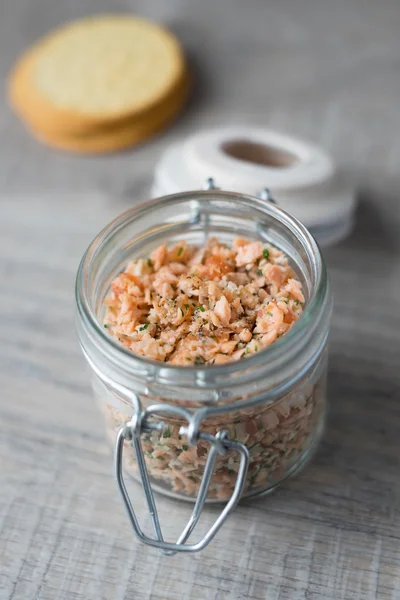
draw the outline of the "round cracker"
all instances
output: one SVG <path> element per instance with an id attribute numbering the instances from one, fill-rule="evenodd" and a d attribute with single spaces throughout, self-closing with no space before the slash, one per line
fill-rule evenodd
<path id="1" fill-rule="evenodd" d="M 163 102 L 166 97 L 177 89 L 186 70 L 184 55 L 176 38 L 166 30 L 144 19 L 126 15 L 104 15 L 81 20 L 68 24 L 41 40 L 20 59 L 9 80 L 9 94 L 11 102 L 22 115 L 28 115 L 48 129 L 63 131 L 78 132 L 98 127 L 107 122 L 116 123 L 130 118 L 139 117 Z"/>
<path id="2" fill-rule="evenodd" d="M 100 130 L 105 133 L 108 130 L 113 131 L 116 127 L 123 126 L 127 123 L 132 126 L 135 122 L 139 124 L 148 121 L 153 121 L 159 113 L 163 113 L 171 105 L 179 107 L 180 99 L 187 95 L 189 80 L 189 73 L 185 71 L 174 89 L 159 102 L 147 110 L 132 116 L 99 122 L 94 122 L 72 126 L 73 124 L 67 122 L 59 121 L 53 123 L 52 119 L 47 118 L 49 113 L 42 113 L 36 110 L 32 104 L 28 105 L 24 104 L 23 100 L 26 96 L 21 93 L 22 88 L 16 85 L 10 101 L 15 111 L 20 117 L 24 121 L 28 122 L 33 128 L 41 131 L 51 137 L 68 137 L 83 136 L 95 134 Z"/>
<path id="3" fill-rule="evenodd" d="M 160 111 L 153 115 L 152 119 L 131 122 L 127 120 L 114 126 L 80 135 L 64 135 L 39 129 L 32 123 L 26 121 L 29 129 L 38 140 L 53 148 L 78 153 L 99 154 L 112 152 L 133 146 L 144 141 L 168 125 L 177 115 L 187 96 L 188 86 L 181 90 L 180 95 L 176 97 Z"/>

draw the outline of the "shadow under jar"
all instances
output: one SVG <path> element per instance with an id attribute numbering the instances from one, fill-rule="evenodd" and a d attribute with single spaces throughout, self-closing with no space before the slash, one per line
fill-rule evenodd
<path id="1" fill-rule="evenodd" d="M 230 440 L 246 445 L 249 455 L 248 471 L 241 493 L 245 497 L 266 493 L 303 466 L 316 446 L 323 430 L 326 405 L 327 342 L 332 304 L 325 267 L 318 247 L 311 235 L 298 221 L 267 201 L 254 197 L 214 190 L 176 194 L 144 203 L 126 212 L 107 226 L 94 240 L 83 257 L 77 276 L 77 326 L 80 343 L 93 372 L 93 387 L 105 419 L 109 438 L 114 442 L 120 427 L 131 419 L 135 409 L 131 398 L 139 399 L 142 409 L 158 404 L 183 408 L 195 418 L 199 431 L 214 436 L 223 429 Z M 133 353 L 109 335 L 103 325 L 105 312 L 103 301 L 109 292 L 112 279 L 133 259 L 147 256 L 160 243 L 172 244 L 182 240 L 201 246 L 212 236 L 230 245 L 237 235 L 271 244 L 285 253 L 302 284 L 305 298 L 304 312 L 290 330 L 266 349 L 237 361 L 215 366 L 179 366 L 151 360 Z M 162 428 L 143 431 L 140 436 L 145 461 L 152 488 L 167 495 L 194 501 L 198 494 L 210 448 L 206 435 L 187 435 L 187 420 L 178 412 L 152 414 L 149 420 L 153 423 L 162 422 Z M 227 501 L 232 495 L 237 479 L 240 461 L 240 454 L 230 447 L 217 455 L 207 494 L 207 501 Z M 124 443 L 124 468 L 136 477 L 138 472 L 137 458 L 132 444 L 127 439 Z"/>

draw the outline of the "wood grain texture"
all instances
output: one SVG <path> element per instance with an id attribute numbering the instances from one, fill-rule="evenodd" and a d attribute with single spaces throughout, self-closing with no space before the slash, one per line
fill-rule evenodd
<path id="1" fill-rule="evenodd" d="M 398 600 L 400 596 L 400 235 L 400 123 L 399 114 L 400 6 L 397 0 L 320 2 L 316 0 L 263 2 L 259 0 L 135 1 L 119 0 L 114 9 L 131 9 L 170 24 L 182 37 L 199 66 L 199 91 L 185 117 L 164 136 L 133 152 L 101 158 L 78 158 L 52 152 L 31 140 L 3 103 L 0 108 L 0 325 L 0 469 L 0 600 L 183 600 Z M 331 345 L 330 378 L 330 416 L 324 441 L 311 466 L 269 498 L 241 505 L 208 549 L 198 555 L 166 558 L 134 541 L 111 476 L 111 461 L 100 416 L 90 394 L 86 369 L 73 331 L 74 277 L 78 262 L 91 237 L 110 219 L 148 194 L 154 161 L 170 142 L 198 127 L 220 123 L 260 123 L 306 137 L 324 145 L 359 184 L 360 208 L 355 232 L 347 241 L 325 253 L 336 298 Z M 5 74 L 18 52 L 46 30 L 67 19 L 111 7 L 106 0 L 55 2 L 48 0 L 16 0 L 0 8 L 0 71 Z M 188 514 L 188 506 L 157 497 L 167 535 L 176 532 Z M 207 527 L 216 515 L 214 508 L 207 510 L 202 524 Z"/>

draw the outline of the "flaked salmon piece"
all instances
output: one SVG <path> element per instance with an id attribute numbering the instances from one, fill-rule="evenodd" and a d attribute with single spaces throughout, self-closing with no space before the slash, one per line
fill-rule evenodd
<path id="1" fill-rule="evenodd" d="M 216 312 L 211 312 L 210 317 L 212 322 L 214 326 L 218 328 L 221 327 L 221 322 L 219 318 L 215 313 Z"/>
<path id="2" fill-rule="evenodd" d="M 269 331 L 261 337 L 261 342 L 264 348 L 265 347 L 266 347 L 273 343 L 277 338 L 278 336 L 278 331 L 276 327 L 274 327 Z"/>
<path id="3" fill-rule="evenodd" d="M 153 287 L 156 293 L 160 296 L 166 298 L 172 298 L 175 294 L 178 282 L 178 277 L 172 273 L 169 267 L 162 267 L 156 276 L 153 282 Z"/>
<path id="4" fill-rule="evenodd" d="M 254 435 L 257 433 L 258 429 L 256 421 L 253 419 L 248 419 L 246 422 L 246 432 L 250 435 Z"/>
<path id="5" fill-rule="evenodd" d="M 293 323 L 297 320 L 297 315 L 293 312 L 289 310 L 288 309 L 284 317 L 284 323 L 291 325 Z"/>
<path id="6" fill-rule="evenodd" d="M 255 309 L 260 303 L 259 294 L 248 289 L 248 286 L 247 286 L 240 289 L 239 292 L 241 303 L 245 308 Z"/>
<path id="7" fill-rule="evenodd" d="M 121 273 L 111 282 L 111 289 L 115 294 L 120 295 L 126 292 L 132 295 L 137 296 L 141 296 L 143 293 L 141 289 L 141 283 L 138 277 L 128 273 Z"/>
<path id="8" fill-rule="evenodd" d="M 145 314 L 145 311 L 133 308 L 133 309 L 129 310 L 124 313 L 119 313 L 116 320 L 118 325 L 126 325 L 131 324 L 135 326 L 140 322 L 142 318 Z M 128 333 L 128 329 L 127 327 L 123 333 Z"/>
<path id="9" fill-rule="evenodd" d="M 177 262 L 186 263 L 191 257 L 193 253 L 192 247 L 188 245 L 186 241 L 182 240 L 175 245 L 177 246 L 172 247 L 168 252 L 168 262 Z"/>
<path id="10" fill-rule="evenodd" d="M 239 349 L 232 353 L 231 357 L 234 361 L 238 360 L 242 358 L 245 352 L 245 349 L 243 348 L 241 349 Z"/>
<path id="11" fill-rule="evenodd" d="M 283 323 L 284 314 L 282 310 L 278 308 L 277 304 L 273 302 L 269 302 L 267 305 L 263 306 L 258 310 L 257 315 L 256 326 L 254 330 L 257 333 L 268 333 L 273 330 Z"/>
<path id="12" fill-rule="evenodd" d="M 225 363 L 231 361 L 231 357 L 223 354 L 217 354 L 215 357 L 214 364 L 216 365 Z"/>
<path id="13" fill-rule="evenodd" d="M 266 430 L 271 430 L 275 428 L 279 423 L 279 419 L 274 410 L 270 409 L 268 409 L 262 414 L 261 418 L 263 426 Z"/>
<path id="14" fill-rule="evenodd" d="M 218 248 L 224 246 L 224 244 L 219 241 L 215 236 L 213 236 L 206 241 L 205 248 L 206 253 L 207 253 L 211 254 L 213 249 L 216 247 Z"/>
<path id="15" fill-rule="evenodd" d="M 223 256 L 217 255 L 213 255 L 205 258 L 205 265 L 208 270 L 208 275 L 209 279 L 220 279 L 232 270 L 232 266 L 227 262 Z"/>
<path id="16" fill-rule="evenodd" d="M 243 314 L 244 310 L 241 304 L 240 298 L 238 297 L 233 300 L 232 305 L 233 309 L 234 309 L 238 316 L 242 314 Z"/>
<path id="17" fill-rule="evenodd" d="M 256 315 L 251 315 L 247 314 L 251 311 L 246 311 L 246 316 L 234 321 L 229 324 L 229 331 L 239 335 L 243 329 L 248 329 L 252 330 L 254 326 L 255 318 L 256 320 Z"/>
<path id="18" fill-rule="evenodd" d="M 209 271 L 207 266 L 201 264 L 197 264 L 192 267 L 191 272 L 192 275 L 196 275 L 198 277 L 202 280 L 206 280 L 209 279 Z"/>
<path id="19" fill-rule="evenodd" d="M 144 300 L 147 304 L 148 305 L 152 305 L 153 300 L 153 296 L 154 292 L 149 286 L 145 291 Z"/>
<path id="20" fill-rule="evenodd" d="M 297 279 L 290 278 L 287 283 L 285 287 L 285 290 L 291 294 L 295 299 L 302 303 L 306 300 L 305 299 L 301 289 L 301 285 L 300 281 L 296 280 Z"/>
<path id="21" fill-rule="evenodd" d="M 137 306 L 137 297 L 127 292 L 123 292 L 120 296 L 119 298 L 120 304 L 120 314 L 124 314 Z"/>
<path id="22" fill-rule="evenodd" d="M 282 299 L 277 298 L 277 305 L 280 310 L 282 310 L 285 316 L 289 311 L 288 301 L 286 299 L 286 301 Z"/>
<path id="23" fill-rule="evenodd" d="M 151 264 L 148 259 L 139 259 L 129 263 L 125 271 L 127 273 L 139 277 L 142 281 L 142 276 L 151 274 L 153 270 Z"/>
<path id="24" fill-rule="evenodd" d="M 156 248 L 151 254 L 150 257 L 155 271 L 158 271 L 164 263 L 167 257 L 167 248 L 165 244 L 162 244 Z"/>
<path id="25" fill-rule="evenodd" d="M 156 274 L 153 283 L 154 288 L 157 284 L 164 282 L 172 283 L 176 285 L 178 281 L 178 277 L 172 272 L 170 265 L 166 265 L 166 266 L 161 267 L 157 273 Z"/>
<path id="26" fill-rule="evenodd" d="M 239 247 L 237 251 L 236 258 L 236 264 L 238 267 L 253 263 L 262 256 L 263 252 L 263 246 L 261 242 L 253 242 Z"/>
<path id="27" fill-rule="evenodd" d="M 171 272 L 175 275 L 181 275 L 187 272 L 187 266 L 181 263 L 176 262 L 172 262 L 168 265 Z"/>
<path id="28" fill-rule="evenodd" d="M 259 340 L 254 338 L 246 345 L 245 355 L 249 354 L 253 354 L 261 350 L 261 344 Z"/>
<path id="29" fill-rule="evenodd" d="M 186 352 L 180 351 L 181 352 L 176 352 L 172 354 L 169 360 L 170 363 L 172 364 L 184 366 L 190 366 L 194 364 L 194 357 L 190 357 Z"/>
<path id="30" fill-rule="evenodd" d="M 161 332 L 159 339 L 165 344 L 174 345 L 180 337 L 178 330 L 169 329 Z"/>
<path id="31" fill-rule="evenodd" d="M 128 315 L 124 323 L 123 317 L 118 316 L 118 322 L 113 327 L 113 331 L 114 335 L 125 335 L 130 336 L 134 333 L 136 333 L 136 329 L 137 325 L 140 321 L 141 315 L 136 318 L 132 315 Z"/>
<path id="32" fill-rule="evenodd" d="M 130 349 L 131 349 L 131 342 L 129 338 L 127 337 L 121 336 L 123 337 L 118 337 L 118 341 L 124 346 Z"/>
<path id="33" fill-rule="evenodd" d="M 193 254 L 192 258 L 188 261 L 188 265 L 191 266 L 202 264 L 205 254 L 205 248 L 201 248 L 197 250 Z"/>
<path id="34" fill-rule="evenodd" d="M 163 361 L 165 357 L 166 353 L 164 347 L 156 340 L 152 338 L 148 338 L 136 341 L 132 341 L 130 346 L 133 351 L 146 357 L 155 360 L 159 360 Z"/>
<path id="35" fill-rule="evenodd" d="M 163 281 L 165 282 L 157 282 L 154 286 L 155 290 L 164 298 L 166 299 L 170 299 L 174 297 L 175 293 L 174 289 L 173 284 Z"/>
<path id="36" fill-rule="evenodd" d="M 273 282 L 278 286 L 281 286 L 284 281 L 286 280 L 287 276 L 285 273 L 285 269 L 275 264 L 267 263 L 262 269 L 263 274 L 266 279 Z"/>
<path id="37" fill-rule="evenodd" d="M 192 274 L 193 275 L 188 275 L 180 277 L 178 284 L 178 289 L 183 292 L 186 293 L 189 298 L 193 296 L 198 296 L 198 289 L 203 283 L 201 279 L 196 275 Z"/>
<path id="38" fill-rule="evenodd" d="M 288 259 L 286 255 L 281 251 L 277 248 L 271 245 L 267 244 L 266 247 L 268 251 L 268 260 L 276 264 L 284 265 L 288 265 Z"/>
<path id="39" fill-rule="evenodd" d="M 245 246 L 249 245 L 250 241 L 244 238 L 238 237 L 233 241 L 233 248 L 236 249 Z"/>
<path id="40" fill-rule="evenodd" d="M 231 272 L 223 277 L 223 281 L 226 282 L 230 282 L 234 283 L 238 286 L 244 286 L 250 283 L 250 278 L 247 272 L 241 272 L 235 271 L 237 272 Z"/>
<path id="41" fill-rule="evenodd" d="M 223 326 L 228 326 L 231 316 L 231 308 L 226 297 L 222 295 L 215 305 L 214 309 L 214 313 L 219 319 Z"/>
<path id="42" fill-rule="evenodd" d="M 232 354 L 232 353 L 236 347 L 238 342 L 235 340 L 231 340 L 233 341 L 226 342 L 220 345 L 220 349 L 223 354 Z"/>
<path id="43" fill-rule="evenodd" d="M 244 342 L 248 342 L 251 340 L 252 336 L 252 334 L 249 329 L 245 328 L 247 329 L 243 329 L 241 333 L 239 335 L 239 339 Z"/>
<path id="44" fill-rule="evenodd" d="M 209 295 L 211 299 L 216 301 L 221 298 L 222 294 L 222 293 L 221 289 L 214 283 L 212 282 L 208 284 L 207 289 L 208 295 Z"/>
<path id="45" fill-rule="evenodd" d="M 210 297 L 208 290 L 209 284 L 205 283 L 200 286 L 199 291 L 198 300 L 199 304 L 204 306 L 204 305 L 208 306 L 209 305 Z"/>
<path id="46" fill-rule="evenodd" d="M 107 309 L 111 309 L 120 305 L 120 302 L 118 298 L 117 298 L 114 293 L 113 295 L 105 298 L 103 304 L 109 308 Z"/>

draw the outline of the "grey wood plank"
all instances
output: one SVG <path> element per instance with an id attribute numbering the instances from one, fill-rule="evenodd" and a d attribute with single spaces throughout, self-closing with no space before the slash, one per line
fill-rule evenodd
<path id="1" fill-rule="evenodd" d="M 313 0 L 271 2 L 228 0 L 200 2 L 119 1 L 115 9 L 132 9 L 167 22 L 180 34 L 201 69 L 199 90 L 185 116 L 163 136 L 133 151 L 106 157 L 76 157 L 53 152 L 31 140 L 3 102 L 0 106 L 0 386 L 0 599 L 49 600 L 179 600 L 186 598 L 205 600 L 400 600 L 400 368 L 400 235 L 399 189 L 400 137 L 399 101 L 400 7 L 395 0 L 318 2 Z M 130 531 L 111 476 L 111 461 L 102 422 L 90 393 L 88 375 L 72 328 L 74 275 L 81 256 L 89 241 L 106 222 L 148 194 L 155 161 L 168 144 L 196 128 L 219 123 L 261 123 L 306 137 L 324 145 L 359 184 L 360 206 L 356 228 L 350 239 L 325 253 L 336 298 L 331 345 L 330 378 L 331 412 L 324 440 L 311 466 L 268 498 L 241 505 L 208 549 L 198 555 L 166 558 L 136 542 Z M 106 0 L 60 3 L 43 0 L 17 0 L 0 8 L 0 73 L 4 77 L 18 52 L 50 28 L 69 18 L 110 8 Z M 157 497 L 167 535 L 176 532 L 188 514 L 189 506 Z M 204 528 L 215 518 L 216 508 L 206 509 Z M 138 497 L 141 514 L 145 517 L 143 500 Z"/>

